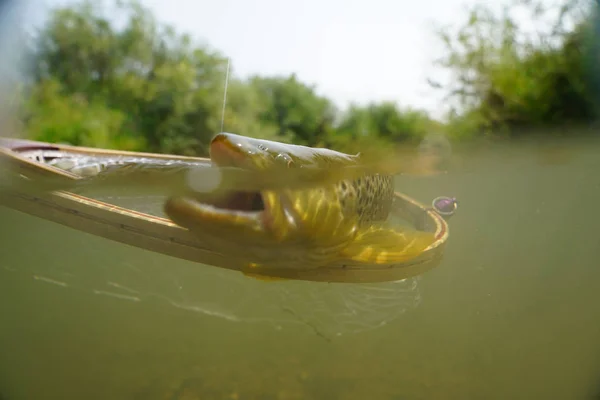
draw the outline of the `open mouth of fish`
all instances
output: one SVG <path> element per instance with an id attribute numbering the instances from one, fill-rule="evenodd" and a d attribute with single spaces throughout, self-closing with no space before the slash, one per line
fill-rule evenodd
<path id="1" fill-rule="evenodd" d="M 205 199 L 199 198 L 195 200 L 200 203 L 201 206 L 212 209 L 216 212 L 256 214 L 265 210 L 265 207 L 262 194 L 259 192 L 253 192 L 236 191 L 226 193 L 226 194 L 215 199 Z"/>
<path id="2" fill-rule="evenodd" d="M 218 196 L 204 195 L 198 195 L 172 198 L 167 201 L 165 210 L 171 219 L 180 225 L 187 226 L 191 224 L 201 225 L 208 223 L 214 228 L 218 226 L 225 227 L 240 226 L 253 227 L 257 229 L 262 229 L 268 216 L 261 192 L 254 192 L 232 191 Z"/>
<path id="3" fill-rule="evenodd" d="M 223 193 L 215 194 L 197 192 L 189 196 L 173 198 L 167 201 L 166 212 L 176 222 L 185 226 L 185 222 L 209 223 L 214 228 L 220 226 L 225 228 L 235 226 L 243 226 L 261 230 L 269 226 L 271 214 L 265 196 L 268 192 L 254 191 L 240 191 L 234 190 Z M 224 141 L 220 141 L 215 139 L 211 145 L 211 161 L 218 166 L 232 166 L 240 168 L 253 168 L 248 163 L 248 157 L 234 148 L 234 144 Z"/>

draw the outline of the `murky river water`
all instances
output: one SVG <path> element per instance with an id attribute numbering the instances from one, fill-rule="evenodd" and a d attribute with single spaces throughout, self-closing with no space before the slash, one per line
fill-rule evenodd
<path id="1" fill-rule="evenodd" d="M 450 221 L 450 238 L 442 265 L 420 277 L 413 288 L 406 281 L 398 298 L 389 306 L 388 292 L 368 293 L 363 325 L 372 329 L 356 332 L 351 328 L 341 336 L 321 335 L 316 328 L 344 318 L 330 310 L 314 317 L 333 297 L 314 302 L 323 286 L 304 286 L 302 290 L 281 284 L 259 282 L 228 271 L 177 260 L 95 237 L 0 207 L 0 396 L 1 400 L 34 399 L 353 399 L 599 399 L 600 395 L 600 220 L 600 143 L 572 143 L 555 152 L 532 145 L 495 147 L 462 158 L 448 175 L 398 179 L 398 189 L 426 203 L 438 195 L 456 196 L 460 202 L 459 212 Z"/>

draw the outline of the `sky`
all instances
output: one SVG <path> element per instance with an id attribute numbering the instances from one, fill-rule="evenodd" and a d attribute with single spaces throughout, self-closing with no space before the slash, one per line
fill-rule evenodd
<path id="1" fill-rule="evenodd" d="M 316 85 L 317 91 L 333 100 L 339 107 L 344 108 L 351 102 L 362 103 L 387 100 L 397 101 L 399 105 L 423 108 L 440 117 L 443 110 L 440 94 L 428 87 L 425 79 L 441 74 L 433 65 L 433 60 L 442 54 L 443 48 L 434 33 L 436 24 L 457 24 L 465 17 L 464 6 L 476 0 L 433 0 L 408 2 L 396 0 L 217 0 L 141 0 L 142 4 L 150 8 L 159 22 L 171 24 L 178 32 L 190 34 L 195 40 L 213 47 L 231 58 L 232 74 L 241 78 L 253 74 L 267 75 L 296 73 L 300 81 Z M 35 12 L 41 16 L 43 9 L 68 3 L 74 0 L 38 0 L 45 6 Z"/>
<path id="2" fill-rule="evenodd" d="M 145 0 L 144 4 L 152 8 L 160 19 L 190 33 L 199 40 L 203 40 L 231 57 L 233 72 L 239 76 L 246 76 L 253 73 L 269 74 L 287 74 L 295 72 L 301 81 L 316 85 L 319 92 L 329 97 L 342 107 L 353 101 L 363 102 L 389 100 L 434 111 L 438 107 L 435 94 L 426 84 L 427 77 L 433 73 L 432 60 L 443 50 L 434 35 L 434 21 L 445 23 L 460 20 L 460 3 L 466 0 L 435 0 L 407 2 L 390 0 L 253 0 L 194 1 L 190 0 Z"/>

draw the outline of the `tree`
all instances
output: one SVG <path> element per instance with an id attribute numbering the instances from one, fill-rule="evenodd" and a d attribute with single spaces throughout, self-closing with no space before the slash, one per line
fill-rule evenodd
<path id="1" fill-rule="evenodd" d="M 192 45 L 189 36 L 176 34 L 169 26 L 160 26 L 146 8 L 135 2 L 120 2 L 116 4 L 119 15 L 125 19 L 124 28 L 117 29 L 93 2 L 86 1 L 69 8 L 60 8 L 54 11 L 49 22 L 37 36 L 36 63 L 33 76 L 35 84 L 43 85 L 52 80 L 60 82 L 60 89 L 55 92 L 59 96 L 77 96 L 92 104 L 119 111 L 126 117 L 121 125 L 123 130 L 109 130 L 114 138 L 126 134 L 139 136 L 138 141 L 145 143 L 146 150 L 184 154 L 206 154 L 206 144 L 218 128 L 220 103 L 219 94 L 224 81 L 226 61 L 218 52 Z"/>
<path id="2" fill-rule="evenodd" d="M 447 95 L 446 100 L 454 105 L 451 121 L 474 131 L 497 131 L 500 127 L 512 134 L 523 131 L 514 128 L 535 128 L 563 122 L 587 122 L 595 118 L 596 112 L 586 85 L 583 60 L 584 44 L 582 33 L 585 29 L 589 6 L 584 0 L 566 0 L 557 6 L 530 0 L 519 0 L 504 5 L 500 14 L 494 12 L 490 5 L 478 4 L 470 9 L 467 20 L 453 33 L 448 27 L 437 32 L 448 51 L 437 63 L 451 73 L 448 83 L 432 82 L 432 86 L 443 89 Z M 528 14 L 536 29 L 532 33 L 518 27 L 516 13 Z"/>
<path id="3" fill-rule="evenodd" d="M 266 78 L 255 76 L 250 79 L 249 84 L 256 92 L 263 108 L 259 115 L 259 120 L 264 124 L 277 126 L 277 136 L 284 138 L 291 136 L 295 143 L 311 146 L 326 143 L 328 137 L 331 133 L 335 115 L 335 109 L 329 100 L 316 94 L 314 88 L 299 82 L 294 74 L 288 77 L 274 77 Z"/>
<path id="4" fill-rule="evenodd" d="M 318 93 L 315 87 L 302 82 L 294 75 L 265 77 L 253 76 L 247 79 L 232 78 L 228 81 L 226 103 L 224 90 L 228 64 L 227 59 L 217 51 L 193 42 L 191 38 L 157 22 L 153 15 L 136 1 L 116 1 L 110 12 L 91 0 L 55 9 L 46 24 L 35 37 L 32 53 L 35 59 L 29 80 L 22 93 L 25 99 L 22 119 L 29 137 L 38 140 L 176 154 L 207 155 L 209 141 L 220 129 L 245 135 L 311 146 L 327 146 L 349 151 L 421 138 L 433 125 L 424 112 L 408 108 L 400 109 L 392 103 L 371 104 L 365 107 L 353 107 L 341 118 L 332 102 Z"/>
<path id="5" fill-rule="evenodd" d="M 436 124 L 430 119 L 426 112 L 409 108 L 402 109 L 392 102 L 383 102 L 379 103 L 371 103 L 363 107 L 353 104 L 344 115 L 339 125 L 339 132 L 356 139 L 362 136 L 370 136 L 392 142 L 414 141 L 422 139 L 425 135 L 436 128 Z"/>

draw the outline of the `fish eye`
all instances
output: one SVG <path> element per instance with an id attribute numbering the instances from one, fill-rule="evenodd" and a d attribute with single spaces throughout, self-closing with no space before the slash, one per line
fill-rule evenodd
<path id="1" fill-rule="evenodd" d="M 287 165 L 287 167 L 291 167 L 293 165 L 293 161 L 289 155 L 285 154 L 278 154 L 275 159 L 276 159 L 277 162 L 279 162 L 283 163 Z"/>
<path id="2" fill-rule="evenodd" d="M 258 149 L 262 151 L 266 151 L 268 150 L 266 146 L 263 144 L 259 144 L 258 147 Z"/>

